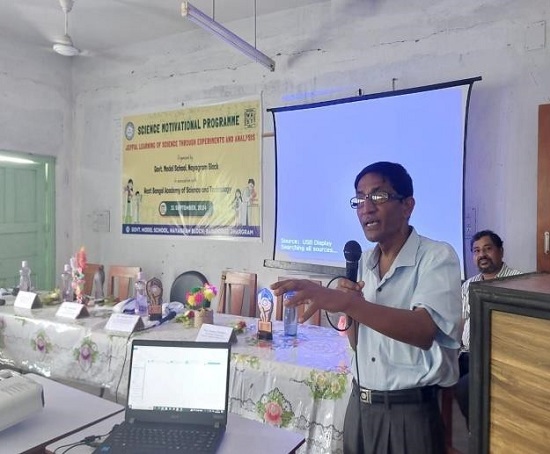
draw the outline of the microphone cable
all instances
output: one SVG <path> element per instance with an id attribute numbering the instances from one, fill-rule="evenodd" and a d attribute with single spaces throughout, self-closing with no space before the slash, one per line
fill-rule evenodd
<path id="1" fill-rule="evenodd" d="M 118 393 L 119 389 L 124 373 L 124 369 L 127 359 L 128 354 L 128 350 L 132 346 L 128 347 L 128 343 L 134 333 L 130 333 L 126 339 L 126 345 L 124 357 L 120 375 L 115 389 L 115 403 L 118 403 Z M 141 332 L 145 331 L 154 327 L 156 327 L 167 321 L 172 319 L 178 314 L 174 311 L 170 311 L 166 316 L 159 321 L 159 323 L 152 325 L 139 331 Z"/>
<path id="2" fill-rule="evenodd" d="M 361 441 L 361 445 L 364 449 L 363 429 L 362 420 L 362 414 L 361 407 L 362 403 L 361 398 L 361 394 L 360 377 L 358 364 L 359 362 L 358 348 L 359 326 L 360 324 L 356 321 L 352 319 L 352 323 L 355 324 L 355 363 L 357 392 L 358 407 L 359 429 L 360 437 Z"/>
<path id="3" fill-rule="evenodd" d="M 348 331 L 354 324 L 355 331 L 354 335 L 355 339 L 354 358 L 355 364 L 356 379 L 354 378 L 357 388 L 357 394 L 359 426 L 361 444 L 363 447 L 363 431 L 362 424 L 361 399 L 360 376 L 358 364 L 359 363 L 358 346 L 359 328 L 360 324 L 355 320 L 348 316 L 345 328 L 341 328 L 334 325 L 329 316 L 328 310 L 325 314 L 327 321 L 332 328 L 339 332 L 343 332 Z M 326 286 L 328 288 L 336 279 L 347 278 L 346 276 L 336 276 L 329 281 Z"/>
<path id="4" fill-rule="evenodd" d="M 125 352 L 120 374 L 118 382 L 115 389 L 115 403 L 118 403 L 118 392 L 124 373 L 124 369 L 127 359 L 128 354 L 128 350 L 131 349 L 131 344 L 129 348 L 128 346 L 128 342 L 132 336 L 131 332 L 126 339 L 125 346 Z"/>
<path id="5" fill-rule="evenodd" d="M 325 310 L 325 316 L 328 323 L 332 328 L 339 332 L 344 332 L 348 330 L 351 326 L 353 322 L 352 318 L 348 316 L 346 321 L 346 325 L 343 329 L 333 323 L 329 316 L 329 312 Z M 329 287 L 336 279 L 345 278 L 347 278 L 344 276 L 337 276 L 333 278 L 327 283 L 326 287 L 329 288 Z"/>

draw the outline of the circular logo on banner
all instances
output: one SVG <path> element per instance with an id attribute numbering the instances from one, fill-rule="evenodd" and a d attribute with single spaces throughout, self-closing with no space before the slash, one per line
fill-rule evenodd
<path id="1" fill-rule="evenodd" d="M 161 202 L 159 206 L 159 212 L 161 216 L 162 216 L 166 215 L 167 211 L 167 206 L 165 202 Z"/>
<path id="2" fill-rule="evenodd" d="M 125 135 L 126 139 L 130 141 L 131 140 L 133 139 L 135 132 L 135 127 L 133 123 L 132 122 L 128 122 L 125 127 Z"/>

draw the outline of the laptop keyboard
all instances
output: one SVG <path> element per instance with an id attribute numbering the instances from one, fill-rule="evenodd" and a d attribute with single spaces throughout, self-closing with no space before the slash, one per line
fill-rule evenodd
<path id="1" fill-rule="evenodd" d="M 216 431 L 205 429 L 200 430 L 187 428 L 172 428 L 162 427 L 154 428 L 129 425 L 123 425 L 119 430 L 115 430 L 109 438 L 109 443 L 113 449 L 122 448 L 127 452 L 141 452 L 149 449 L 154 452 L 197 453 L 209 453 L 214 452 L 217 446 L 220 433 Z"/>

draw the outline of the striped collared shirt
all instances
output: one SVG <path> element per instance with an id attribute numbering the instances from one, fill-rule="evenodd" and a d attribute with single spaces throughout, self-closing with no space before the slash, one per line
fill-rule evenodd
<path id="1" fill-rule="evenodd" d="M 480 273 L 465 281 L 462 285 L 462 298 L 464 327 L 462 337 L 462 351 L 470 351 L 470 316 L 469 293 L 469 286 L 471 282 L 476 282 L 484 280 L 483 275 Z M 507 277 L 521 274 L 525 274 L 523 272 L 510 268 L 503 262 L 501 269 L 495 277 L 495 279 Z"/>

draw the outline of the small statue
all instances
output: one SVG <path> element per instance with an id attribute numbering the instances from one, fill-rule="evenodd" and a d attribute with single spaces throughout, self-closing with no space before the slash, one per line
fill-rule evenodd
<path id="1" fill-rule="evenodd" d="M 95 300 L 103 300 L 105 296 L 104 294 L 104 290 L 105 274 L 103 265 L 99 265 L 98 270 L 94 273 L 93 282 L 94 294 L 93 296 Z"/>

